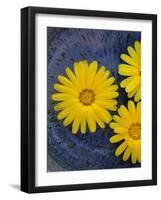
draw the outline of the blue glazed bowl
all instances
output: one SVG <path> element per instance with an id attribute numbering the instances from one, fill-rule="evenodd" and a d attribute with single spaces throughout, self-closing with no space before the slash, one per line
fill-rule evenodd
<path id="1" fill-rule="evenodd" d="M 97 127 L 97 131 L 93 134 L 89 132 L 85 134 L 80 133 L 73 135 L 71 131 L 71 126 L 67 127 L 63 127 L 62 121 L 57 121 L 57 112 L 53 110 L 54 103 L 51 99 L 51 94 L 55 93 L 53 86 L 54 83 L 58 82 L 57 77 L 60 74 L 65 74 L 65 69 L 67 66 L 73 69 L 73 62 L 81 60 L 86 60 L 90 62 L 97 59 L 99 67 L 103 65 L 111 71 L 111 75 L 116 79 L 115 83 L 119 85 L 123 78 L 118 73 L 118 65 L 122 62 L 119 57 L 123 53 L 127 53 L 127 46 L 134 46 L 134 40 L 141 40 L 141 33 L 139 32 L 122 31 L 102 30 L 84 29 L 64 28 L 55 28 L 49 27 L 47 31 L 48 47 L 48 163 L 47 161 L 48 171 L 80 170 L 99 169 L 112 169 L 116 168 L 139 167 L 141 164 L 132 164 L 130 160 L 124 162 L 121 157 L 115 157 L 114 152 L 119 144 L 111 144 L 108 139 L 114 134 L 108 125 L 103 129 Z M 128 100 L 125 91 L 119 87 L 118 107 L 122 104 L 126 105 Z"/>

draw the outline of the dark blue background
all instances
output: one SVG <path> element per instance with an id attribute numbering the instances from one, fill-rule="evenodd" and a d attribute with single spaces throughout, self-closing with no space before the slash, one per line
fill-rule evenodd
<path id="1" fill-rule="evenodd" d="M 120 56 L 121 53 L 127 53 L 127 49 L 128 45 L 133 46 L 135 40 L 141 40 L 141 32 L 118 31 L 104 30 L 85 29 L 63 28 L 59 28 L 47 27 L 48 52 L 48 171 L 76 170 L 99 169 L 134 167 L 141 166 L 138 164 L 133 165 L 129 159 L 127 162 L 122 161 L 121 157 L 114 157 L 114 151 L 119 144 L 110 144 L 109 139 L 114 133 L 107 124 L 105 129 L 98 128 L 95 134 L 88 132 L 84 135 L 80 133 L 73 135 L 71 132 L 71 126 L 65 128 L 62 123 L 62 121 L 58 121 L 56 117 L 57 113 L 53 110 L 53 106 L 56 102 L 51 101 L 51 94 L 55 92 L 52 85 L 57 82 L 57 76 L 60 74 L 65 74 L 65 69 L 67 66 L 73 68 L 73 62 L 80 60 L 86 60 L 90 62 L 94 60 L 98 61 L 99 66 L 103 65 L 111 71 L 111 75 L 115 76 L 117 85 L 124 78 L 117 73 L 119 63 L 121 63 Z M 128 99 L 126 94 L 123 89 L 119 88 L 118 104 L 126 104 Z"/>

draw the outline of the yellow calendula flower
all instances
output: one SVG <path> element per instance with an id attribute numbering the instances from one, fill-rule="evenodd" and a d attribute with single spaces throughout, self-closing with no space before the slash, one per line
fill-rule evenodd
<path id="1" fill-rule="evenodd" d="M 81 134 L 87 132 L 87 124 L 90 132 L 94 133 L 96 130 L 96 122 L 101 128 L 105 128 L 105 123 L 109 123 L 112 119 L 111 115 L 109 111 L 113 111 L 116 110 L 117 101 L 115 99 L 118 95 L 118 91 L 117 93 L 118 86 L 113 84 L 116 78 L 110 76 L 110 71 L 106 70 L 104 66 L 98 67 L 98 63 L 95 61 L 89 64 L 87 61 L 74 62 L 74 73 L 70 68 L 66 67 L 66 76 L 62 75 L 57 76 L 60 83 L 54 84 L 54 88 L 59 92 L 52 95 L 52 100 L 57 101 L 61 101 L 55 105 L 54 109 L 59 112 L 57 116 L 58 120 L 64 120 L 63 122 L 64 126 L 69 126 L 67 125 L 72 124 L 72 133 L 77 133 L 80 127 Z"/>
<path id="2" fill-rule="evenodd" d="M 116 143 L 122 141 L 122 142 L 117 148 L 115 152 L 115 156 L 120 156 L 123 152 L 123 161 L 127 161 L 131 154 L 131 160 L 134 165 L 138 160 L 139 164 L 141 161 L 141 104 L 139 101 L 135 107 L 135 105 L 133 101 L 129 100 L 128 103 L 128 108 L 127 108 L 123 105 L 122 104 L 118 110 L 119 117 L 118 115 L 114 115 L 113 117 L 114 121 L 110 123 L 110 127 L 113 129 L 116 134 L 110 138 L 110 142 L 112 143 Z"/>
<path id="3" fill-rule="evenodd" d="M 127 76 L 129 77 L 127 78 L 126 78 L 121 82 L 120 86 L 123 88 L 125 88 L 125 90 L 128 94 L 128 97 L 131 98 L 134 96 L 134 99 L 137 103 L 141 98 L 141 45 L 139 41 L 135 41 L 134 46 L 134 48 L 130 46 L 127 48 L 129 55 L 123 54 L 121 54 L 121 59 L 128 64 L 121 64 L 120 63 L 118 72 L 120 75 Z"/>

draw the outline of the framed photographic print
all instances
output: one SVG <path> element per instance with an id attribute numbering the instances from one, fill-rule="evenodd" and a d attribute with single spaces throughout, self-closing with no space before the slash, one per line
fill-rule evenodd
<path id="1" fill-rule="evenodd" d="M 29 193 L 42 192 L 76 190 L 154 185 L 157 185 L 157 16 L 153 14 L 144 14 L 98 11 L 52 8 L 29 7 L 21 9 L 21 190 Z"/>

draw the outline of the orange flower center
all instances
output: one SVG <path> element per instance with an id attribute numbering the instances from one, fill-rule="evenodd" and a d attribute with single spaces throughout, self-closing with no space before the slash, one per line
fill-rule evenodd
<path id="1" fill-rule="evenodd" d="M 90 89 L 87 89 L 83 90 L 80 94 L 79 98 L 82 103 L 82 104 L 87 105 L 91 105 L 93 103 L 94 99 L 94 95 L 93 91 L 89 90 Z"/>
<path id="2" fill-rule="evenodd" d="M 139 123 L 132 123 L 130 127 L 129 128 L 128 132 L 130 137 L 134 140 L 142 139 L 141 138 L 141 124 Z"/>

